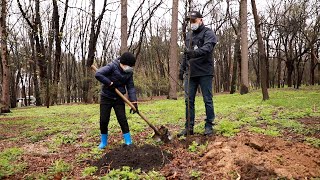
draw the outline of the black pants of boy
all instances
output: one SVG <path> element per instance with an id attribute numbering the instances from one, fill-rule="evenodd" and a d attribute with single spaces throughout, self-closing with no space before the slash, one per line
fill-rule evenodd
<path id="1" fill-rule="evenodd" d="M 108 134 L 108 126 L 110 119 L 110 115 L 112 107 L 113 108 L 115 112 L 118 122 L 119 123 L 123 134 L 127 133 L 129 132 L 129 128 L 125 112 L 125 105 L 122 99 L 119 98 L 115 100 L 114 99 L 110 99 L 105 97 L 101 97 L 100 110 L 100 130 L 101 134 Z"/>

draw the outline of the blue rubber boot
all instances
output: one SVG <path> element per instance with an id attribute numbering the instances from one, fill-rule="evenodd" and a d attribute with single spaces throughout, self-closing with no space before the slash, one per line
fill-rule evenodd
<path id="1" fill-rule="evenodd" d="M 100 149 L 104 149 L 107 145 L 108 141 L 108 134 L 101 134 L 101 142 L 98 148 Z"/>
<path id="2" fill-rule="evenodd" d="M 129 132 L 125 134 L 123 134 L 124 142 L 126 145 L 131 145 L 132 143 L 130 132 Z"/>

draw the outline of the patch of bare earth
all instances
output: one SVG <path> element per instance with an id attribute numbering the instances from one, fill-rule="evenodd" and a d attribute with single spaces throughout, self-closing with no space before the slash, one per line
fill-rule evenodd
<path id="1" fill-rule="evenodd" d="M 269 179 L 279 177 L 301 179 L 301 178 L 320 177 L 320 150 L 311 146 L 298 142 L 294 143 L 280 138 L 267 136 L 258 134 L 252 134 L 246 133 L 240 133 L 236 136 L 231 138 L 217 136 L 208 138 L 199 136 L 192 136 L 187 139 L 189 142 L 194 141 L 202 142 L 209 141 L 208 147 L 206 152 L 201 154 L 194 153 L 190 155 L 187 149 L 188 144 L 176 140 L 170 144 L 163 147 L 170 149 L 175 158 L 160 171 L 169 179 L 181 179 L 190 178 L 190 174 L 191 170 L 203 172 L 202 177 L 206 179 L 238 178 L 245 179 Z M 175 148 L 171 149 L 173 145 Z"/>

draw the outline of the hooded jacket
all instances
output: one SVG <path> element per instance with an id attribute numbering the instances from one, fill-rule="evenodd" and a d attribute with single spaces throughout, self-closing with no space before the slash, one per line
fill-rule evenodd
<path id="1" fill-rule="evenodd" d="M 136 92 L 134 85 L 133 76 L 133 72 L 128 73 L 124 72 L 122 68 L 120 66 L 120 59 L 118 58 L 105 66 L 98 69 L 95 75 L 95 78 L 102 83 L 102 85 L 101 96 L 116 100 L 116 99 L 120 98 L 116 93 L 114 89 L 109 87 L 112 81 L 113 83 L 113 87 L 117 88 L 122 94 L 124 94 L 128 91 L 129 100 L 133 102 L 137 101 Z"/>
<path id="2" fill-rule="evenodd" d="M 198 29 L 187 34 L 185 43 L 185 47 L 190 50 L 194 50 L 195 56 L 196 57 L 190 58 L 185 54 L 184 54 L 182 58 L 182 62 L 180 66 L 180 73 L 183 74 L 187 74 L 189 71 L 188 67 L 189 68 L 188 64 L 190 64 L 190 77 L 205 76 L 212 75 L 212 77 L 214 72 L 213 55 L 213 51 L 214 47 L 217 42 L 217 40 L 216 36 L 213 31 L 209 28 L 205 27 L 202 23 L 202 25 L 200 25 Z M 191 46 L 192 47 L 189 47 L 190 43 L 190 39 L 192 41 Z"/>

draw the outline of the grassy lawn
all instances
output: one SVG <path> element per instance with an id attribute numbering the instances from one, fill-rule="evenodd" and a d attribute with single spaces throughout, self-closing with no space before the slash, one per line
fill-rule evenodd
<path id="1" fill-rule="evenodd" d="M 89 158 L 100 158 L 103 152 L 96 148 L 99 142 L 100 135 L 99 126 L 99 104 L 84 105 L 65 105 L 53 106 L 49 108 L 41 107 L 22 108 L 12 109 L 12 113 L 0 117 L 0 178 L 16 174 L 29 174 L 25 177 L 40 179 L 52 178 L 57 173 L 72 177 L 70 173 L 74 168 L 84 176 L 91 176 L 96 169 L 92 167 L 85 167 L 81 166 L 82 161 Z M 270 100 L 262 101 L 261 91 L 254 91 L 244 95 L 214 94 L 214 101 L 216 120 L 215 130 L 218 135 L 229 136 L 234 136 L 241 131 L 246 131 L 282 137 L 284 132 L 290 131 L 302 135 L 306 142 L 316 147 L 320 147 L 320 139 L 312 135 L 319 132 L 319 127 L 307 127 L 298 120 L 302 118 L 320 117 L 320 86 L 315 87 L 304 87 L 298 90 L 288 89 L 269 89 Z M 175 135 L 184 125 L 184 100 L 181 96 L 178 100 L 166 100 L 148 101 L 140 103 L 139 110 L 144 113 L 155 126 L 165 125 L 169 127 L 171 132 Z M 41 172 L 28 172 L 28 164 L 23 157 L 36 152 L 26 150 L 31 144 L 40 145 L 44 148 L 43 154 L 54 154 L 56 158 L 48 164 L 48 168 Z M 130 114 L 127 106 L 127 115 L 130 128 L 136 144 L 155 143 L 151 138 L 153 132 L 143 120 L 137 115 Z M 109 129 L 110 138 L 109 149 L 122 143 L 120 128 L 113 112 L 112 114 Z M 202 97 L 196 97 L 196 120 L 195 133 L 202 133 L 204 129 L 205 110 Z M 72 156 L 59 156 L 65 147 L 77 149 Z M 146 174 L 145 176 L 152 177 Z"/>

